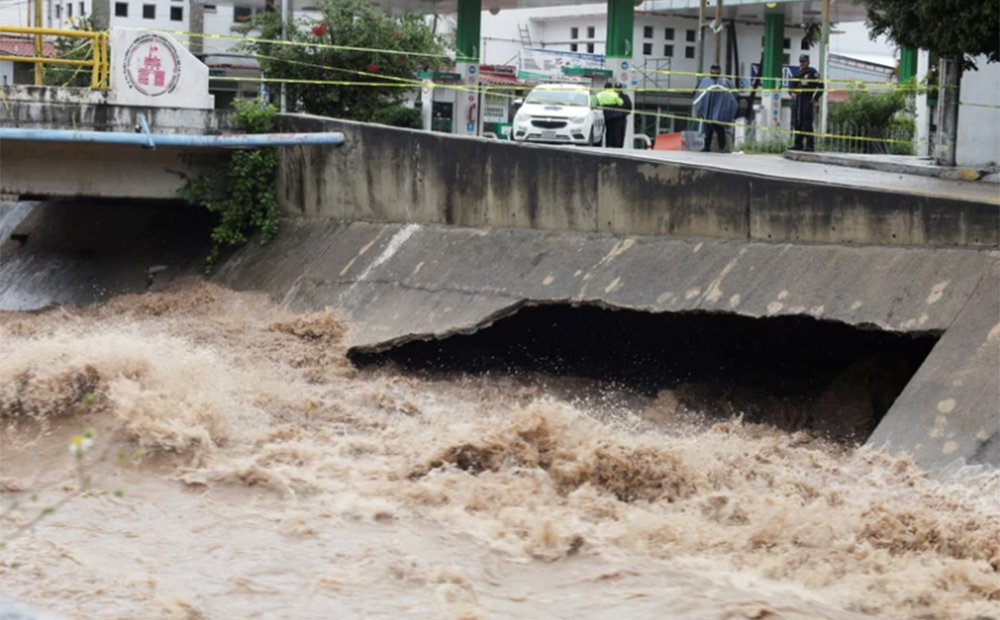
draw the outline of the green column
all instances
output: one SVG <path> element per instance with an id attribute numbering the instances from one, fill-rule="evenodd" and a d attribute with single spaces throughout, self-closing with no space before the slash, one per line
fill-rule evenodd
<path id="1" fill-rule="evenodd" d="M 762 70 L 762 85 L 764 89 L 780 89 L 782 73 L 784 48 L 783 42 L 784 38 L 784 14 L 782 10 L 765 13 L 765 25 L 764 58 Z"/>
<path id="2" fill-rule="evenodd" d="M 465 60 L 471 62 L 478 63 L 480 59 L 480 44 L 482 0 L 458 0 L 458 7 L 456 41 L 457 61 Z"/>
<path id="3" fill-rule="evenodd" d="M 918 64 L 918 50 L 910 48 L 901 47 L 900 52 L 899 83 L 901 83 L 916 77 Z"/>
<path id="4" fill-rule="evenodd" d="M 627 59 L 631 61 L 633 56 L 634 16 L 635 5 L 633 0 L 608 0 L 607 8 L 608 10 L 606 54 L 607 58 Z"/>

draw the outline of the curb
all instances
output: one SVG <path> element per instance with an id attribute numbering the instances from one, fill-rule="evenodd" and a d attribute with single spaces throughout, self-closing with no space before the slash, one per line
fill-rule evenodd
<path id="1" fill-rule="evenodd" d="M 950 180 L 971 182 L 980 181 L 1000 184 L 1000 174 L 993 170 L 962 167 L 953 168 L 940 166 L 912 165 L 893 162 L 865 161 L 828 153 L 812 153 L 796 151 L 786 151 L 781 155 L 788 160 L 834 165 L 892 173 L 915 175 Z"/>

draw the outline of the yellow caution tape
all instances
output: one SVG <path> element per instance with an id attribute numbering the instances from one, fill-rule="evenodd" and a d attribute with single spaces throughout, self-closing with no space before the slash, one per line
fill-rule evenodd
<path id="1" fill-rule="evenodd" d="M 357 52 L 363 52 L 443 59 L 448 57 L 447 54 L 431 54 L 427 53 L 345 46 L 316 42 L 287 41 L 270 39 L 263 39 L 233 35 L 225 35 L 205 33 L 197 33 L 175 30 L 149 28 L 121 27 L 125 30 L 161 33 L 196 38 L 236 41 L 243 41 L 295 47 L 305 47 Z"/>

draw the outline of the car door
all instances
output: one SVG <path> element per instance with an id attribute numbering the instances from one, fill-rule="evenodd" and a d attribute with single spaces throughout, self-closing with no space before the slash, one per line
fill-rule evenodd
<path id="1" fill-rule="evenodd" d="M 603 140 L 605 133 L 605 123 L 603 111 L 600 108 L 599 103 L 595 94 L 591 93 L 590 98 L 590 112 L 592 116 L 593 127 L 595 128 L 594 134 L 596 139 L 598 137 Z"/>

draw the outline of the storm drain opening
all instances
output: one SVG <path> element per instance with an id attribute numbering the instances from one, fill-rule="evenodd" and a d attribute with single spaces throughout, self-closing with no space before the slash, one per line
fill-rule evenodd
<path id="1" fill-rule="evenodd" d="M 389 366 L 425 377 L 506 373 L 523 377 L 572 377 L 596 381 L 643 397 L 665 399 L 710 418 L 724 419 L 742 414 L 746 422 L 770 424 L 786 431 L 806 430 L 835 441 L 858 442 L 866 440 L 930 352 L 941 334 L 899 334 L 799 316 L 755 318 L 720 313 L 655 313 L 565 304 L 528 306 L 473 333 L 425 341 L 412 341 L 380 353 L 352 353 L 351 360 L 359 367 Z"/>

